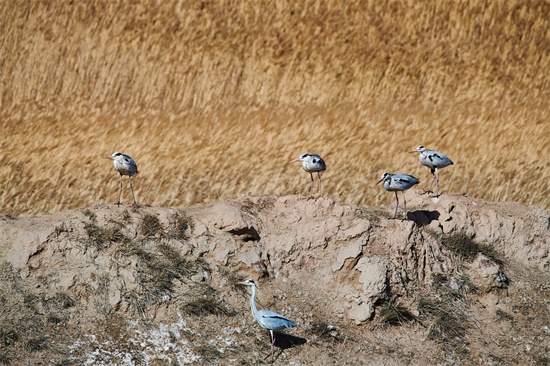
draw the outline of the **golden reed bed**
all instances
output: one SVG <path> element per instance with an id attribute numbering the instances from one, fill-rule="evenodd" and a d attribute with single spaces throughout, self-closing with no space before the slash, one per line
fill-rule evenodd
<path id="1" fill-rule="evenodd" d="M 394 198 L 374 183 L 384 171 L 414 174 L 426 188 L 432 176 L 409 151 L 420 144 L 446 153 L 456 164 L 441 171 L 441 190 L 497 201 L 514 201 L 546 209 L 550 208 L 550 35 L 550 4 L 545 1 L 292 1 L 236 1 L 125 2 L 93 1 L 56 2 L 10 1 L 0 2 L 0 214 L 27 215 L 86 206 L 102 202 L 116 202 L 119 178 L 110 161 L 101 158 L 119 150 L 137 160 L 140 172 L 134 182 L 139 202 L 155 205 L 187 205 L 233 198 L 238 194 L 266 195 L 308 194 L 309 176 L 290 160 L 308 151 L 322 155 L 328 166 L 323 178 L 324 194 L 336 200 L 363 205 L 379 205 L 391 202 Z M 123 201 L 132 202 L 129 190 L 125 187 Z"/>

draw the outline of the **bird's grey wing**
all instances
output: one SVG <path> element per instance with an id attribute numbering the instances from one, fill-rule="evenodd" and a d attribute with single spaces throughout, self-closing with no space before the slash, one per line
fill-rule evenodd
<path id="1" fill-rule="evenodd" d="M 133 175 L 138 173 L 137 165 L 133 159 L 130 156 L 123 154 L 123 158 L 124 164 L 125 169 L 131 174 L 129 175 Z"/>
<path id="2" fill-rule="evenodd" d="M 321 158 L 319 156 L 320 161 L 319 159 L 319 164 L 321 167 L 321 171 L 325 171 L 326 169 L 326 165 L 325 161 Z"/>
<path id="3" fill-rule="evenodd" d="M 418 182 L 417 178 L 414 177 L 414 176 L 407 174 L 394 174 L 393 177 L 394 180 L 400 182 L 407 183 L 411 183 Z"/>
<path id="4" fill-rule="evenodd" d="M 296 324 L 291 320 L 275 312 L 267 310 L 260 310 L 260 316 L 264 324 L 267 329 L 276 330 L 281 330 L 287 328 L 296 327 Z"/>
<path id="5" fill-rule="evenodd" d="M 431 158 L 428 151 L 427 153 L 421 153 L 419 156 L 420 162 L 425 166 L 431 169 L 435 168 L 434 167 L 434 164 L 432 156 Z"/>
<path id="6" fill-rule="evenodd" d="M 394 181 L 396 186 L 401 187 L 411 187 L 419 183 L 418 179 L 411 175 L 405 174 L 394 174 L 392 177 L 393 181 Z"/>
<path id="7" fill-rule="evenodd" d="M 445 155 L 437 151 L 430 151 L 428 155 L 427 153 L 427 158 L 434 166 L 438 167 L 442 167 L 447 166 L 453 164 L 453 163 L 450 158 L 449 158 Z"/>
<path id="8" fill-rule="evenodd" d="M 313 165 L 308 165 L 308 169 L 311 171 L 318 171 L 316 172 L 325 171 L 326 169 L 326 165 L 324 161 L 319 155 L 315 154 L 309 154 L 311 163 Z"/>

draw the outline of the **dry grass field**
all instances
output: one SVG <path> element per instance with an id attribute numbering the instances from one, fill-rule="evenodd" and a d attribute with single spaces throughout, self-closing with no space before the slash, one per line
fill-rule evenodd
<path id="1" fill-rule="evenodd" d="M 384 171 L 409 173 L 418 177 L 426 188 L 432 176 L 409 151 L 420 144 L 446 153 L 456 164 L 441 171 L 440 190 L 496 201 L 513 201 L 546 209 L 550 209 L 550 3 L 546 1 L 317 1 L 153 1 L 124 2 L 78 1 L 2 1 L 0 7 L 0 214 L 25 216 L 116 201 L 119 178 L 110 161 L 101 158 L 119 150 L 136 159 L 141 173 L 133 180 L 138 200 L 143 204 L 177 206 L 212 202 L 241 194 L 264 195 L 308 194 L 309 177 L 298 164 L 287 163 L 306 151 L 324 156 L 328 167 L 323 177 L 323 193 L 341 202 L 365 205 L 389 204 L 394 198 L 374 183 Z M 123 202 L 132 202 L 126 178 Z"/>

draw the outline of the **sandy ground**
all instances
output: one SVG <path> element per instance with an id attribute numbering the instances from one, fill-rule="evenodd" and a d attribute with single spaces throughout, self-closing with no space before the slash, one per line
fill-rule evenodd
<path id="1" fill-rule="evenodd" d="M 438 200 L 409 190 L 407 203 L 409 220 L 393 219 L 393 207 L 373 208 L 344 205 L 327 198 L 309 199 L 297 196 L 243 197 L 205 207 L 173 208 L 108 204 L 28 218 L 0 218 L 0 363 L 19 365 L 171 365 L 194 364 L 261 364 L 269 350 L 269 334 L 255 323 L 250 311 L 248 289 L 233 283 L 251 277 L 259 286 L 257 306 L 276 311 L 294 320 L 297 326 L 276 338 L 275 364 L 324 365 L 550 364 L 550 340 L 550 216 L 548 212 L 511 203 L 490 203 L 459 195 L 442 195 Z"/>

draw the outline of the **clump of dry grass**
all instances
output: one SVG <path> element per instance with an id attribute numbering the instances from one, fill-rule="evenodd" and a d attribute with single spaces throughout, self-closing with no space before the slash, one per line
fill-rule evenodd
<path id="1" fill-rule="evenodd" d="M 86 247 L 91 246 L 95 247 L 99 251 L 103 250 L 109 247 L 111 243 L 120 242 L 126 239 L 123 233 L 122 234 L 121 228 L 116 225 L 111 225 L 107 227 L 101 227 L 94 223 L 86 223 L 84 227 L 87 237 L 82 240 Z"/>
<path id="2" fill-rule="evenodd" d="M 193 347 L 193 348 L 196 353 L 201 355 L 201 360 L 209 364 L 218 364 L 220 359 L 223 355 L 217 347 L 213 345 L 206 343 L 201 343 Z"/>
<path id="3" fill-rule="evenodd" d="M 142 216 L 139 226 L 139 234 L 146 239 L 157 239 L 161 240 L 168 239 L 185 242 L 189 239 L 190 230 L 192 230 L 194 226 L 192 219 L 183 212 L 181 211 L 177 211 L 168 218 L 169 222 L 166 226 L 160 221 L 159 217 L 153 214 L 146 214 Z"/>
<path id="4" fill-rule="evenodd" d="M 167 230 L 167 236 L 172 239 L 180 241 L 185 242 L 189 239 L 189 232 L 193 229 L 194 225 L 192 219 L 182 212 L 177 212 L 172 215 L 169 226 Z"/>
<path id="5" fill-rule="evenodd" d="M 117 251 L 116 256 L 135 257 L 137 261 L 137 280 L 138 284 L 137 288 L 126 293 L 125 297 L 135 313 L 139 314 L 145 318 L 148 311 L 163 303 L 168 303 L 171 299 L 175 290 L 176 284 L 175 279 L 185 284 L 191 275 L 201 266 L 195 262 L 186 260 L 180 252 L 171 245 L 162 241 L 149 245 L 145 242 L 136 241 L 123 246 Z"/>
<path id="6" fill-rule="evenodd" d="M 463 354 L 468 352 L 468 343 L 465 338 L 467 334 L 470 323 L 466 308 L 462 302 L 449 298 L 439 298 L 427 296 L 420 298 L 418 302 L 419 315 L 418 319 L 423 325 L 427 327 L 428 335 L 428 339 L 432 340 L 439 344 L 444 350 L 458 354 Z"/>
<path id="7" fill-rule="evenodd" d="M 380 306 L 378 312 L 379 320 L 382 327 L 402 325 L 416 320 L 416 318 L 408 308 L 398 301 L 396 297 L 394 296 Z"/>
<path id="8" fill-rule="evenodd" d="M 0 264 L 0 364 L 8 365 L 17 363 L 22 354 L 28 355 L 46 351 L 51 361 L 56 361 L 67 352 L 66 345 L 57 342 L 53 344 L 52 339 L 61 339 L 63 327 L 51 326 L 63 323 L 69 318 L 69 311 L 75 304 L 74 300 L 66 293 L 59 293 L 48 299 L 34 293 L 21 279 L 11 266 L 5 262 Z"/>
<path id="9" fill-rule="evenodd" d="M 68 294 L 64 292 L 60 292 L 51 297 L 44 300 L 48 308 L 50 308 L 58 310 L 62 310 L 67 309 L 73 307 L 76 303 L 74 299 Z"/>
<path id="10" fill-rule="evenodd" d="M 441 243 L 442 247 L 457 255 L 461 261 L 471 262 L 481 253 L 498 261 L 498 255 L 493 248 L 485 244 L 480 243 L 473 239 L 471 235 L 469 235 L 464 232 L 454 232 L 456 233 L 446 234 L 441 237 Z"/>
<path id="11" fill-rule="evenodd" d="M 335 326 L 317 318 L 313 318 L 308 324 L 305 330 L 306 334 L 318 337 L 322 341 L 331 341 L 337 343 L 344 343 L 345 341 L 354 340 L 351 336 L 347 335 Z"/>
<path id="12" fill-rule="evenodd" d="M 215 298 L 215 294 L 209 296 L 205 296 L 201 298 L 195 298 L 194 294 L 190 294 L 191 300 L 186 302 L 181 308 L 184 313 L 189 315 L 196 316 L 215 315 L 232 316 L 237 315 L 235 311 L 228 308 L 222 304 Z"/>
<path id="13" fill-rule="evenodd" d="M 84 245 L 86 249 L 93 246 L 96 250 L 101 251 L 106 249 L 113 243 L 119 243 L 128 240 L 122 232 L 122 224 L 117 222 L 111 222 L 106 226 L 98 226 L 96 214 L 88 209 L 86 209 L 82 213 L 90 220 L 84 224 L 84 229 L 86 236 L 82 237 L 80 240 Z"/>
<path id="14" fill-rule="evenodd" d="M 540 1 L 472 2 L 433 2 L 325 1 L 308 0 L 297 4 L 288 0 L 259 3 L 202 2 L 118 3 L 103 7 L 100 16 L 93 2 L 28 2 L 21 4 L 6 2 L 0 5 L 3 62 L 0 76 L 2 133 L 0 160 L 0 214 L 27 215 L 114 201 L 119 180 L 110 163 L 99 158 L 118 149 L 135 157 L 141 170 L 134 183 L 140 202 L 157 205 L 197 204 L 232 198 L 239 194 L 265 195 L 305 194 L 308 177 L 285 163 L 304 152 L 320 153 L 329 167 L 324 176 L 324 193 L 337 200 L 364 205 L 388 204 L 392 198 L 365 182 L 378 177 L 382 171 L 402 171 L 416 175 L 426 185 L 431 176 L 407 150 L 421 144 L 446 152 L 456 164 L 441 172 L 441 187 L 444 193 L 463 193 L 494 201 L 515 201 L 548 209 L 550 204 L 549 172 L 543 159 L 550 146 L 548 73 L 542 72 L 550 62 L 550 44 L 547 38 L 549 3 Z"/>
<path id="15" fill-rule="evenodd" d="M 140 234 L 147 238 L 153 238 L 160 234 L 162 234 L 164 229 L 158 217 L 154 215 L 150 214 L 145 214 L 142 218 L 140 226 Z"/>
<path id="16" fill-rule="evenodd" d="M 508 321 L 513 321 L 514 319 L 514 317 L 512 315 L 505 311 L 501 309 L 497 308 L 495 312 L 495 314 L 496 320 L 501 321 L 505 320 Z"/>

